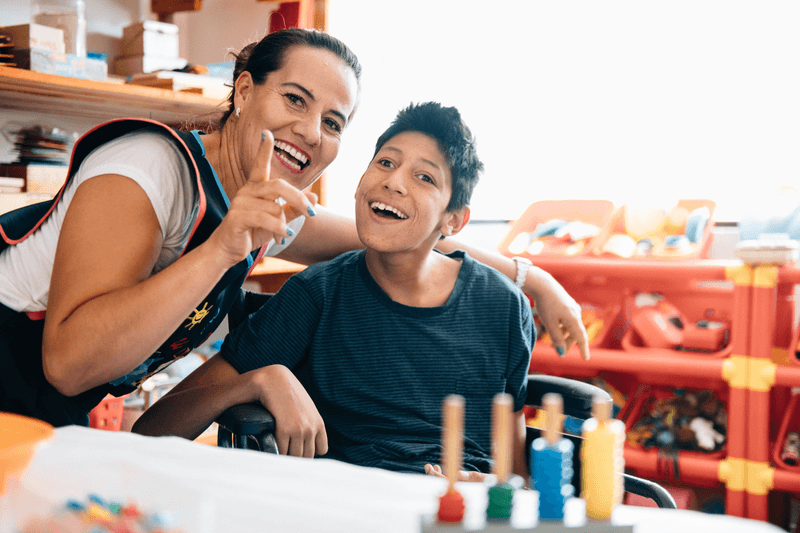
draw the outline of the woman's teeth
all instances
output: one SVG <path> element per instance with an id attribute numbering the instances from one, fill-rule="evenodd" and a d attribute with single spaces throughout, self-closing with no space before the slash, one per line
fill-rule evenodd
<path id="1" fill-rule="evenodd" d="M 293 168 L 300 171 L 308 165 L 308 157 L 303 153 L 282 141 L 275 141 L 275 147 L 277 150 L 276 155 Z"/>

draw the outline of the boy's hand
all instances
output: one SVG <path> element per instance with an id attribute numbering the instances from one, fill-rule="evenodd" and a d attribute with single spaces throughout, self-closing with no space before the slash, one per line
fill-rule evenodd
<path id="1" fill-rule="evenodd" d="M 324 455 L 328 450 L 327 436 L 324 423 L 314 403 L 303 386 L 289 368 L 281 365 L 272 365 L 251 371 L 260 391 L 260 402 L 274 415 L 276 426 L 276 438 L 279 454 L 311 458 L 317 455 Z"/>
<path id="2" fill-rule="evenodd" d="M 459 472 L 458 481 L 471 482 L 483 482 L 485 479 L 487 474 L 476 471 L 467 471 L 461 470 Z M 431 475 L 437 477 L 446 478 L 442 471 L 441 467 L 437 465 L 426 464 L 424 468 L 427 475 Z"/>

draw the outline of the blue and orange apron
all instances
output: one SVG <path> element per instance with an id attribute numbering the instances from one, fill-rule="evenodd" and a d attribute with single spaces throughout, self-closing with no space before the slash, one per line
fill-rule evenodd
<path id="1" fill-rule="evenodd" d="M 72 424 L 88 425 L 88 412 L 108 394 L 119 396 L 133 391 L 149 376 L 165 368 L 203 343 L 218 327 L 233 305 L 243 306 L 242 284 L 263 253 L 263 248 L 254 251 L 243 261 L 231 268 L 161 347 L 136 369 L 127 375 L 73 397 L 67 397 L 59 393 L 44 377 L 41 354 L 44 313 L 19 313 L 0 304 L 0 411 L 9 411 L 45 420 L 57 427 Z M 81 163 L 93 149 L 108 141 L 144 127 L 161 127 L 179 148 L 195 180 L 200 211 L 182 255 L 206 241 L 221 222 L 228 209 L 228 201 L 212 168 L 204 155 L 204 149 L 195 132 L 189 133 L 177 131 L 157 122 L 143 119 L 120 119 L 103 124 L 86 133 L 74 146 L 66 182 L 54 199 L 15 210 L 0 216 L 0 251 L 22 241 L 36 231 L 52 212 Z"/>

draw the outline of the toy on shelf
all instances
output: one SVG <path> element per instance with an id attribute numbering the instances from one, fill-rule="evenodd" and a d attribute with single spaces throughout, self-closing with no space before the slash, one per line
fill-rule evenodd
<path id="1" fill-rule="evenodd" d="M 602 232 L 602 228 L 613 212 L 614 206 L 612 202 L 605 200 L 547 200 L 532 203 L 515 223 L 498 248 L 504 255 L 555 256 L 573 256 L 585 254 L 591 249 L 594 239 Z"/>
<path id="2" fill-rule="evenodd" d="M 683 199 L 670 208 L 645 204 L 628 203 L 619 209 L 593 242 L 592 253 L 596 255 L 627 258 L 680 259 L 706 257 L 710 244 L 713 211 L 716 205 L 714 201 Z"/>
<path id="3" fill-rule="evenodd" d="M 639 293 L 634 296 L 631 315 L 631 327 L 621 341 L 623 348 L 628 351 L 636 351 L 642 348 L 650 348 L 696 352 L 718 355 L 724 355 L 723 350 L 729 346 L 730 328 L 726 322 L 704 319 L 693 322 L 689 320 L 673 305 L 666 300 L 663 295 L 655 293 Z"/>
<path id="4" fill-rule="evenodd" d="M 112 501 L 107 501 L 96 495 L 89 495 L 86 501 L 71 500 L 48 516 L 38 516 L 31 518 L 23 527 L 20 533 L 40 533 L 44 532 L 65 533 L 182 533 L 183 529 L 176 529 L 173 524 L 174 520 L 170 515 L 163 513 L 147 513 L 140 509 L 133 503 L 123 503 Z"/>
<path id="5" fill-rule="evenodd" d="M 608 520 L 616 506 L 621 503 L 624 490 L 624 482 L 621 474 L 624 470 L 623 448 L 625 440 L 625 429 L 623 421 L 610 418 L 612 402 L 598 399 L 593 404 L 592 417 L 584 422 L 583 427 L 584 440 L 581 449 L 583 498 L 586 502 L 586 512 L 589 519 Z"/>
<path id="6" fill-rule="evenodd" d="M 791 396 L 782 419 L 773 450 L 773 459 L 776 465 L 786 467 L 792 469 L 800 469 L 800 390 L 795 390 Z"/>
<path id="7" fill-rule="evenodd" d="M 800 433 L 793 431 L 788 433 L 784 441 L 781 456 L 781 460 L 788 465 L 795 466 L 800 463 Z"/>
<path id="8" fill-rule="evenodd" d="M 712 390 L 698 391 L 678 389 L 670 392 L 665 389 L 648 390 L 644 388 L 636 397 L 626 417 L 627 433 L 626 442 L 631 446 L 647 449 L 652 448 L 707 453 L 721 453 L 727 438 L 727 412 L 725 405 Z"/>
<path id="9" fill-rule="evenodd" d="M 565 525 L 565 506 L 575 493 L 572 484 L 572 442 L 560 436 L 562 400 L 558 394 L 546 394 L 543 401 L 549 419 L 544 436 L 531 444 L 531 464 L 536 475 L 531 481 L 539 496 L 538 513 L 532 508 L 529 516 L 525 515 L 527 507 L 512 505 L 516 497 L 524 493 L 511 479 L 513 419 L 513 400 L 508 394 L 498 394 L 493 401 L 492 450 L 494 481 L 491 485 L 489 480 L 481 485 L 487 492 L 485 512 L 479 515 L 466 509 L 464 499 L 455 487 L 456 474 L 461 464 L 462 443 L 453 441 L 463 439 L 463 421 L 464 399 L 460 396 L 447 396 L 443 408 L 442 461 L 449 486 L 439 501 L 438 513 L 421 517 L 419 530 L 423 533 L 461 533 L 478 531 L 488 533 L 633 533 L 633 525 L 612 523 L 609 515 L 605 518 L 592 518 L 581 524 Z M 621 438 L 613 441 L 613 446 L 602 446 L 603 432 L 608 432 L 617 439 L 619 420 L 602 420 L 602 410 L 598 410 L 597 429 L 592 437 L 597 445 L 591 447 L 587 456 L 582 454 L 584 471 L 603 472 L 605 467 L 594 468 L 593 463 L 608 464 L 619 472 L 608 477 L 606 486 L 602 478 L 593 479 L 594 488 L 600 493 L 613 493 L 613 502 L 618 502 L 622 493 Z"/>

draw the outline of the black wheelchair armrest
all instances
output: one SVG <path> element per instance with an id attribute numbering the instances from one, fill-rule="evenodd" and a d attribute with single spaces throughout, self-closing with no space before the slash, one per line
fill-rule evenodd
<path id="1" fill-rule="evenodd" d="M 628 474 L 623 473 L 624 485 L 624 491 L 627 492 L 652 499 L 656 503 L 659 508 L 677 509 L 677 505 L 671 494 L 662 486 L 654 482 Z"/>
<path id="2" fill-rule="evenodd" d="M 272 414 L 259 402 L 235 405 L 229 408 L 217 417 L 216 421 L 219 427 L 218 432 L 218 446 L 248 449 L 254 449 L 269 453 L 278 454 L 277 444 L 274 437 L 275 429 L 275 420 Z"/>
<path id="3" fill-rule="evenodd" d="M 529 374 L 528 379 L 526 405 L 535 406 L 542 406 L 542 397 L 548 393 L 557 393 L 563 398 L 563 414 L 585 420 L 591 416 L 593 398 L 598 397 L 611 402 L 611 396 L 605 391 L 597 386 L 567 378 L 537 374 Z"/>

